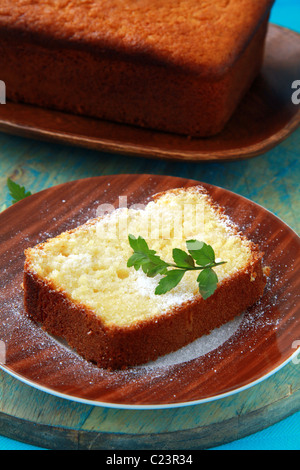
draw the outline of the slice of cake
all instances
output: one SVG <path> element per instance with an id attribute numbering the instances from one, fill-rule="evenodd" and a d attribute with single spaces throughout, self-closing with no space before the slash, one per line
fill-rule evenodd
<path id="1" fill-rule="evenodd" d="M 266 281 L 262 266 L 262 254 L 257 246 L 247 239 L 211 199 L 203 187 L 180 188 L 157 194 L 146 206 L 119 208 L 25 251 L 24 290 L 26 311 L 33 320 L 40 322 L 45 330 L 64 339 L 81 355 L 99 366 L 113 369 L 142 364 L 178 349 L 234 318 L 258 300 L 263 293 Z M 186 270 L 180 281 L 166 293 L 158 295 L 156 291 L 157 286 L 166 273 L 153 271 L 150 278 L 143 269 L 134 268 L 128 261 L 134 253 L 128 238 L 130 234 L 145 239 L 149 250 L 166 263 L 174 264 L 173 249 L 185 251 L 188 239 L 203 242 L 213 250 L 216 264 L 213 271 L 217 277 L 217 286 L 213 293 L 207 297 L 200 294 L 197 270 Z"/>

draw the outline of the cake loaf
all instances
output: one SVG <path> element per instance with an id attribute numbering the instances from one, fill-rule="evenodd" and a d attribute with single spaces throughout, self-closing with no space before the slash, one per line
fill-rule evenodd
<path id="1" fill-rule="evenodd" d="M 140 0 L 89 0 L 84 2 L 60 0 L 35 1 L 29 0 L 0 0 L 0 52 L 1 62 L 0 79 L 6 82 L 7 99 L 115 122 L 192 136 L 210 136 L 220 132 L 259 72 L 262 61 L 269 14 L 274 0 L 185 0 Z"/>
<path id="2" fill-rule="evenodd" d="M 262 260 L 263 255 L 257 246 L 243 235 L 225 214 L 223 209 L 214 203 L 201 185 L 189 188 L 180 188 L 157 194 L 145 207 L 119 208 L 25 251 L 24 284 L 25 311 L 34 321 L 39 322 L 46 331 L 64 339 L 83 357 L 101 367 L 114 369 L 143 364 L 180 348 L 231 320 L 257 301 L 263 293 L 266 282 Z M 158 295 L 155 287 L 163 276 L 159 274 L 150 277 L 141 269 L 135 269 L 127 262 L 132 255 L 132 249 L 128 240 L 128 234 L 145 238 L 150 249 L 155 251 L 166 262 L 172 262 L 173 247 L 185 250 L 187 240 L 203 241 L 212 247 L 216 258 L 226 262 L 214 268 L 218 281 L 215 291 L 207 298 L 200 293 L 197 281 L 198 271 L 187 271 L 180 282 L 166 293 Z"/>

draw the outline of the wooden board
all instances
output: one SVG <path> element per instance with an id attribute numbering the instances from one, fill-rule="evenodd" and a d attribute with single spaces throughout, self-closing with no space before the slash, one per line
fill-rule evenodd
<path id="1" fill-rule="evenodd" d="M 238 160 L 257 156 L 271 149 L 288 136 L 300 125 L 300 108 L 292 103 L 292 83 L 300 76 L 300 35 L 296 32 L 271 24 L 268 32 L 264 62 L 260 74 L 223 131 L 217 136 L 206 139 L 188 138 L 182 136 L 128 126 L 36 107 L 23 104 L 8 103 L 0 107 L 0 130 L 6 132 L 27 137 L 63 143 L 125 155 L 185 161 Z"/>
<path id="2" fill-rule="evenodd" d="M 298 291 L 286 292 L 295 282 L 292 270 L 284 268 L 286 263 L 291 267 L 299 249 L 298 237 L 278 219 L 257 205 L 221 188 L 205 185 L 216 201 L 224 203 L 231 216 L 254 240 L 263 243 L 272 266 L 280 267 L 281 288 L 278 283 L 278 271 L 273 272 L 272 282 L 276 290 L 267 291 L 268 309 L 259 311 L 260 327 L 251 329 L 231 348 L 222 345 L 216 353 L 177 367 L 175 375 L 148 377 L 140 376 L 138 381 L 130 380 L 122 384 L 112 376 L 99 375 L 71 352 L 65 357 L 59 344 L 47 338 L 24 319 L 22 312 L 12 308 L 15 300 L 10 291 L 20 292 L 20 276 L 22 272 L 22 247 L 37 242 L 36 237 L 53 235 L 92 216 L 98 204 L 105 201 L 115 203 L 118 195 L 128 194 L 130 203 L 140 201 L 157 191 L 172 187 L 194 185 L 196 181 L 164 176 L 144 175 L 116 175 L 76 181 L 51 188 L 22 201 L 1 214 L 1 224 L 6 234 L 1 254 L 4 268 L 1 278 L 1 316 L 0 337 L 6 340 L 9 347 L 5 369 L 32 383 L 33 388 L 1 371 L 1 400 L 0 433 L 33 444 L 48 448 L 143 449 L 191 449 L 212 447 L 257 431 L 299 410 L 299 370 L 296 363 L 291 363 L 261 383 L 260 378 L 271 373 L 291 357 L 293 341 L 299 338 L 299 310 L 295 309 Z M 247 385 L 258 380 L 257 384 L 238 393 L 230 393 L 224 398 L 214 399 L 213 395 Z M 175 407 L 155 408 L 155 403 L 170 403 L 170 394 Z M 101 376 L 106 384 L 108 395 L 103 394 L 103 385 L 94 380 Z M 134 409 L 137 405 L 153 404 L 153 409 Z M 107 406 L 93 406 L 101 395 Z M 211 397 L 212 401 L 196 403 L 191 400 Z M 59 391 L 68 395 L 70 400 L 55 396 Z M 117 404 L 122 399 L 129 409 L 123 409 Z M 38 387 L 48 387 L 49 393 L 43 393 Z M 284 261 L 281 258 L 283 245 L 286 249 Z M 274 295 L 276 299 L 272 307 L 269 301 Z M 283 294 L 285 308 L 279 301 Z M 85 398 L 90 398 L 90 403 L 81 402 Z M 27 340 L 34 331 L 31 343 Z M 294 248 L 287 250 L 291 242 Z"/>
<path id="3" fill-rule="evenodd" d="M 300 383 L 299 364 L 290 363 L 274 375 L 252 388 L 230 397 L 207 403 L 183 408 L 152 410 L 125 410 L 86 405 L 55 397 L 31 387 L 0 371 L 0 434 L 30 444 L 50 449 L 87 450 L 100 449 L 139 450 L 143 449 L 156 450 L 185 450 L 206 449 L 224 444 L 257 432 L 285 418 L 300 409 Z"/>

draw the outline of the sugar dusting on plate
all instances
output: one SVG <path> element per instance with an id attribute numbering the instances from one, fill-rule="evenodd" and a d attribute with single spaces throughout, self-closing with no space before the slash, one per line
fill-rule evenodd
<path id="1" fill-rule="evenodd" d="M 169 367 L 176 364 L 181 364 L 203 356 L 216 349 L 227 341 L 231 337 L 233 336 L 243 321 L 244 315 L 242 314 L 231 321 L 213 330 L 210 334 L 203 336 L 186 346 L 174 352 L 159 358 L 155 361 L 150 362 L 145 365 L 139 366 L 139 368 L 151 368 Z"/>

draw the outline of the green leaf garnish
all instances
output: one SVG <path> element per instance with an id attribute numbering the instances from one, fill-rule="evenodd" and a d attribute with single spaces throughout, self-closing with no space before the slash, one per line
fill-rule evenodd
<path id="1" fill-rule="evenodd" d="M 130 245 L 134 252 L 127 262 L 127 267 L 134 267 L 136 271 L 142 268 L 148 277 L 153 277 L 158 274 L 165 274 L 168 264 L 161 260 L 159 256 L 156 256 L 156 250 L 150 250 L 148 246 L 146 241 L 140 236 L 137 238 L 130 234 L 128 238 Z"/>
<path id="2" fill-rule="evenodd" d="M 128 238 L 130 246 L 133 250 L 133 254 L 128 260 L 127 267 L 134 267 L 137 271 L 141 268 L 148 277 L 154 277 L 158 274 L 163 276 L 156 287 L 155 294 L 160 295 L 164 294 L 177 286 L 183 277 L 186 271 L 195 270 L 200 270 L 197 280 L 199 287 L 199 291 L 205 300 L 214 293 L 217 287 L 218 279 L 217 275 L 212 268 L 225 263 L 225 261 L 216 262 L 213 248 L 204 242 L 196 240 L 187 240 L 186 244 L 188 252 L 178 248 L 174 248 L 172 252 L 173 258 L 175 264 L 168 263 L 164 261 L 157 255 L 155 250 L 150 250 L 145 239 L 140 236 L 137 238 L 130 234 Z"/>
<path id="3" fill-rule="evenodd" d="M 189 252 L 199 266 L 205 266 L 210 265 L 215 262 L 215 254 L 213 248 L 209 245 L 203 242 L 200 242 L 196 240 L 189 240 L 185 243 L 187 244 L 187 248 Z"/>
<path id="4" fill-rule="evenodd" d="M 175 261 L 176 265 L 185 268 L 194 267 L 195 265 L 193 257 L 181 249 L 175 248 L 172 253 L 173 253 L 173 260 Z"/>
<path id="5" fill-rule="evenodd" d="M 159 295 L 164 294 L 174 288 L 181 280 L 185 272 L 184 270 L 177 269 L 172 270 L 168 271 L 165 277 L 161 278 L 155 291 L 155 294 Z"/>
<path id="6" fill-rule="evenodd" d="M 12 202 L 13 204 L 31 195 L 31 192 L 26 190 L 23 186 L 21 186 L 9 178 L 7 180 L 7 186 L 9 190 L 9 192 L 12 198 Z"/>
<path id="7" fill-rule="evenodd" d="M 199 290 L 203 298 L 206 299 L 212 295 L 215 291 L 217 286 L 218 279 L 216 274 L 212 268 L 207 268 L 207 267 L 202 270 L 197 278 L 197 281 L 199 286 Z"/>

